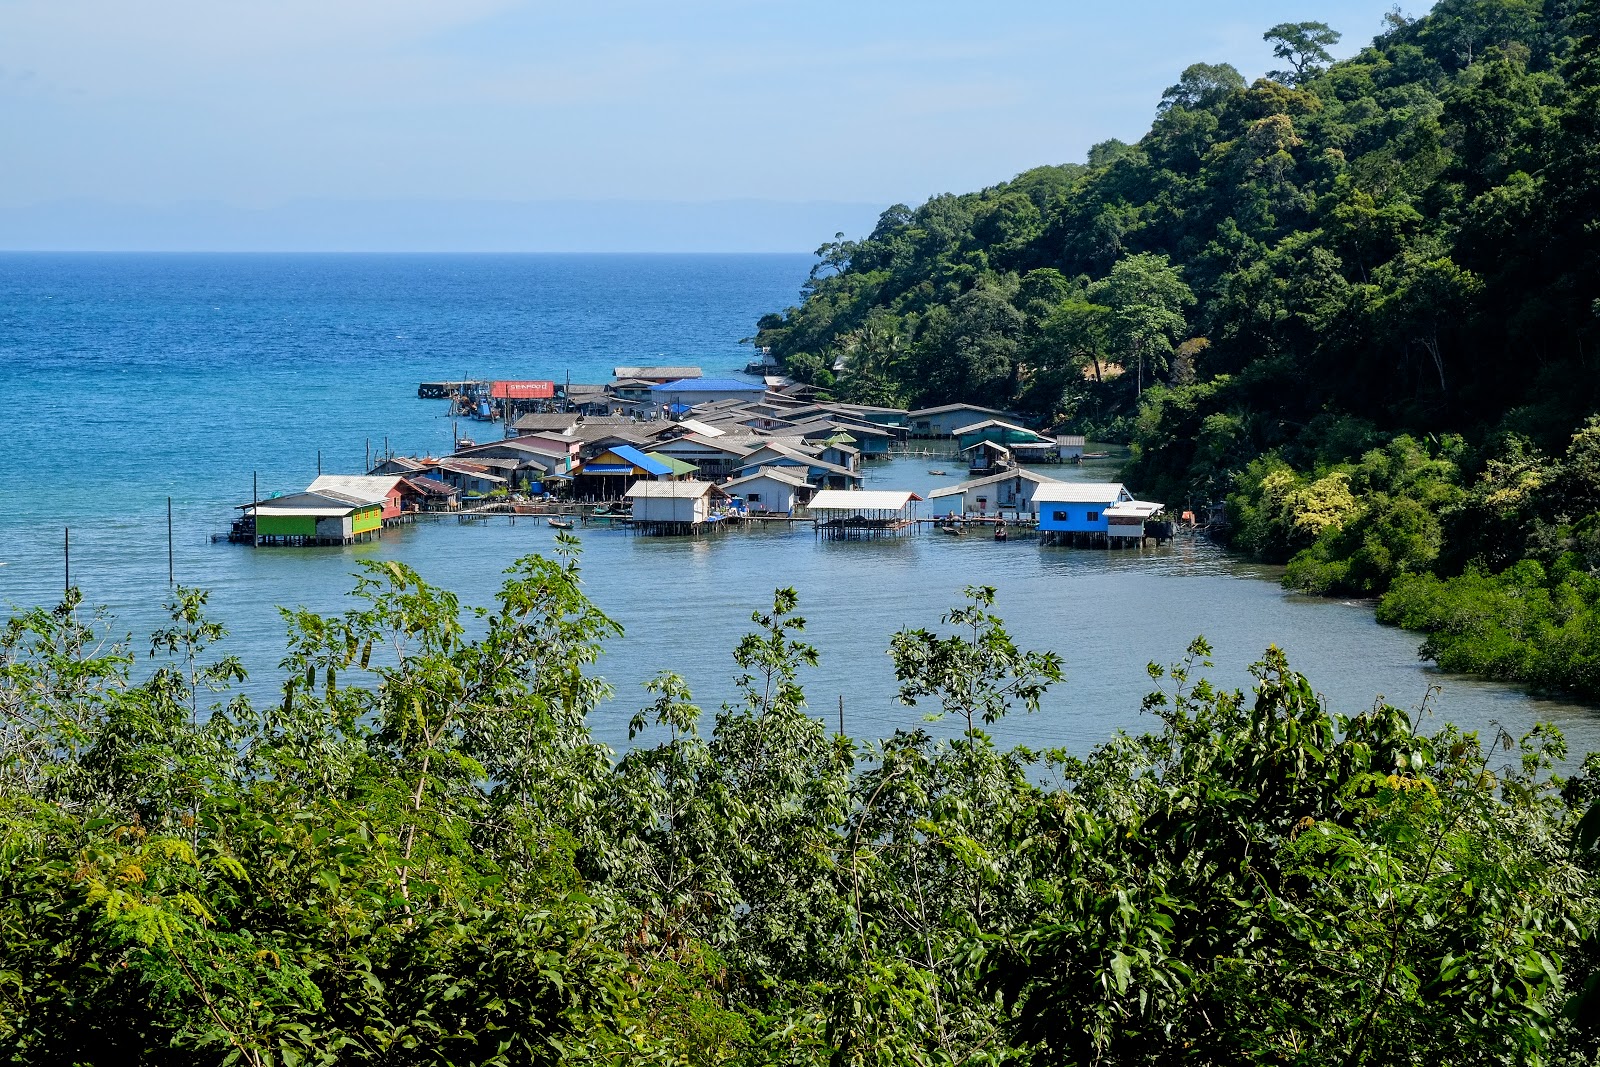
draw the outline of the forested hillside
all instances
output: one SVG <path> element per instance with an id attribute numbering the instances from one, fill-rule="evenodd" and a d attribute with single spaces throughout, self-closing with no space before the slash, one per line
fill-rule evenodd
<path id="1" fill-rule="evenodd" d="M 1042 167 L 983 191 L 889 209 L 869 237 L 825 244 L 801 306 L 761 319 L 758 335 L 798 375 L 852 400 L 930 404 L 960 399 L 1013 407 L 1054 425 L 1132 444 L 1128 477 L 1146 496 L 1197 505 L 1231 498 L 1235 545 L 1268 561 L 1297 561 L 1289 580 L 1310 591 L 1395 596 L 1384 616 L 1442 636 L 1433 649 L 1479 672 L 1600 697 L 1600 629 L 1587 572 L 1600 564 L 1600 459 L 1585 421 L 1600 405 L 1600 4 L 1592 0 L 1445 0 L 1420 19 L 1392 13 L 1382 34 L 1350 61 L 1328 61 L 1338 33 L 1316 22 L 1279 25 L 1266 33 L 1285 68 L 1250 84 L 1229 64 L 1194 64 L 1161 96 L 1151 128 L 1138 142 L 1096 145 L 1086 163 Z M 1468 574 L 1505 592 L 1501 572 L 1526 558 L 1518 587 L 1544 589 L 1542 605 L 1488 620 L 1458 612 L 1444 583 Z M 1541 641 L 1562 651 L 1535 655 Z"/>

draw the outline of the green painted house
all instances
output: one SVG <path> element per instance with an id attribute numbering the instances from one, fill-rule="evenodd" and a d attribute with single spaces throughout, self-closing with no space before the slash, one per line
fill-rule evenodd
<path id="1" fill-rule="evenodd" d="M 383 501 L 366 501 L 331 490 L 320 490 L 270 498 L 239 506 L 246 516 L 254 519 L 254 542 L 259 545 L 343 545 L 371 539 L 381 533 L 383 522 Z"/>

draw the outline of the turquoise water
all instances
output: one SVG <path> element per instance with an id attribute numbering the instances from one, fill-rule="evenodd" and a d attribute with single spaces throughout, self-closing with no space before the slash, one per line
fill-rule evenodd
<path id="1" fill-rule="evenodd" d="M 73 575 L 91 601 L 109 605 L 128 630 L 146 630 L 166 589 L 165 499 L 173 497 L 178 580 L 208 587 L 261 696 L 272 691 L 282 632 L 275 604 L 338 610 L 358 559 L 402 559 L 472 602 L 486 602 L 511 559 L 550 547 L 554 533 L 540 522 L 431 522 L 388 533 L 382 542 L 340 549 L 260 550 L 211 542 L 258 475 L 262 491 L 302 488 L 314 475 L 319 448 L 325 471 L 359 471 L 367 448 L 436 453 L 450 443 L 442 404 L 414 398 L 418 380 L 465 375 L 603 380 L 615 364 L 697 363 L 709 374 L 735 372 L 750 355 L 739 343 L 761 313 L 794 303 L 810 262 L 802 256 L 0 256 L 0 445 L 0 603 L 43 604 L 60 593 L 62 526 L 72 527 Z M 1246 684 L 1245 666 L 1275 641 L 1340 710 L 1356 711 L 1380 696 L 1412 708 L 1436 685 L 1435 714 L 1483 730 L 1496 721 L 1517 732 L 1544 718 L 1566 729 L 1575 751 L 1600 748 L 1600 712 L 1434 672 L 1416 659 L 1414 637 L 1376 625 L 1369 605 L 1288 596 L 1269 569 L 1242 566 L 1202 542 L 1117 554 L 924 535 L 870 544 L 820 542 L 808 530 L 736 530 L 710 540 L 650 539 L 594 528 L 581 530 L 589 594 L 627 628 L 599 667 L 620 693 L 594 724 L 602 737 L 620 746 L 643 681 L 664 666 L 684 674 L 708 707 L 730 696 L 731 648 L 776 585 L 795 585 L 823 662 L 807 679 L 812 704 L 832 721 L 842 694 L 849 730 L 864 738 L 922 724 L 919 710 L 897 706 L 886 642 L 900 625 L 934 625 L 967 583 L 995 585 L 1009 626 L 1026 645 L 1060 651 L 1069 675 L 1036 716 L 1014 716 L 995 731 L 1005 742 L 1084 749 L 1121 728 L 1138 729 L 1147 661 L 1173 661 L 1198 632 L 1214 643 L 1220 681 Z M 945 461 L 905 460 L 871 467 L 869 486 L 930 490 Z M 1091 463 L 1071 476 L 1107 478 Z"/>

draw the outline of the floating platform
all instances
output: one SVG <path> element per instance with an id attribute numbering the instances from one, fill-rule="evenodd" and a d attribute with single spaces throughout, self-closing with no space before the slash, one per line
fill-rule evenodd
<path id="1" fill-rule="evenodd" d="M 419 383 L 417 396 L 422 399 L 445 399 L 464 394 L 476 388 L 487 388 L 490 382 L 477 380 L 456 380 L 452 381 L 435 381 Z"/>

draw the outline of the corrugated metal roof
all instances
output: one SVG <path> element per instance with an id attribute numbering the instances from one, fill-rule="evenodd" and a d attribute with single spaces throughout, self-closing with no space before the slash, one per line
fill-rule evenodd
<path id="1" fill-rule="evenodd" d="M 716 438 L 724 435 L 726 431 L 698 420 L 692 419 L 684 419 L 677 424 L 692 432 L 708 438 Z"/>
<path id="2" fill-rule="evenodd" d="M 330 475 L 318 476 L 308 487 L 307 492 L 318 493 L 331 491 L 360 501 L 383 503 L 401 480 L 399 475 Z"/>
<path id="3" fill-rule="evenodd" d="M 1063 481 L 1039 486 L 1034 493 L 1035 502 L 1090 503 L 1110 504 L 1118 500 L 1126 493 L 1122 483 L 1075 482 Z"/>
<path id="4" fill-rule="evenodd" d="M 910 418 L 955 412 L 964 410 L 982 412 L 990 415 L 1003 416 L 1010 413 L 973 404 L 957 403 L 921 409 L 917 409 L 907 412 L 907 417 Z"/>
<path id="5" fill-rule="evenodd" d="M 929 495 L 929 499 L 933 499 L 962 494 L 970 490 L 1018 478 L 1040 485 L 1048 483 L 1054 484 L 1056 480 L 1021 469 L 1006 471 L 934 490 Z M 1038 491 L 1035 489 L 1035 499 L 1038 499 Z"/>
<path id="6" fill-rule="evenodd" d="M 695 472 L 699 469 L 696 465 L 666 454 L 658 452 L 650 452 L 645 454 L 667 465 L 672 475 L 681 475 Z"/>
<path id="7" fill-rule="evenodd" d="M 909 491 L 873 490 L 824 490 L 817 493 L 809 505 L 812 511 L 847 511 L 854 512 L 870 510 L 883 511 L 901 510 L 912 502 L 922 500 L 920 496 Z"/>
<path id="8" fill-rule="evenodd" d="M 704 378 L 686 378 L 651 386 L 652 392 L 660 394 L 724 391 L 743 391 L 757 393 L 765 393 L 765 385 L 734 379 Z"/>
<path id="9" fill-rule="evenodd" d="M 1164 509 L 1164 504 L 1154 502 L 1134 500 L 1121 503 L 1106 509 L 1104 513 L 1109 516 L 1146 518 Z"/>
<path id="10" fill-rule="evenodd" d="M 264 516 L 320 515 L 342 516 L 381 505 L 381 501 L 371 501 L 352 498 L 333 491 L 306 492 L 266 499 L 254 505 L 246 504 L 239 507 Z"/>
<path id="11" fill-rule="evenodd" d="M 548 435 L 542 433 L 537 435 L 527 435 L 474 445 L 460 449 L 454 454 L 456 458 L 478 461 L 488 458 L 485 454 L 495 449 L 508 450 L 524 456 L 536 456 L 561 459 L 575 451 L 576 440 L 552 434 Z"/>
<path id="12" fill-rule="evenodd" d="M 702 437 L 696 434 L 690 434 L 657 445 L 657 451 L 667 451 L 681 445 L 700 451 L 723 453 L 737 457 L 747 456 L 755 451 L 754 447 L 741 444 L 724 438 L 715 440 Z"/>
<path id="13" fill-rule="evenodd" d="M 434 496 L 449 496 L 457 494 L 457 489 L 436 478 L 419 476 L 406 478 L 402 480 L 415 491 Z"/>
<path id="14" fill-rule="evenodd" d="M 625 475 L 633 473 L 636 468 L 633 464 L 603 464 L 589 463 L 582 466 L 581 473 L 595 475 Z"/>
<path id="15" fill-rule="evenodd" d="M 679 498 L 695 499 L 712 492 L 721 492 L 720 488 L 709 482 L 693 480 L 659 482 L 641 480 L 634 483 L 625 494 L 629 498 L 643 498 L 656 499 Z"/>
<path id="16" fill-rule="evenodd" d="M 731 489 L 758 480 L 765 479 L 798 488 L 808 487 L 810 483 L 803 477 L 789 473 L 783 468 L 762 466 L 754 473 L 726 482 L 722 483 L 723 489 Z"/>
<path id="17" fill-rule="evenodd" d="M 654 459 L 637 449 L 627 445 L 617 445 L 608 450 L 650 474 L 658 476 L 672 473 L 671 469 L 666 464 Z"/>
<path id="18" fill-rule="evenodd" d="M 989 428 L 997 428 L 1009 430 L 1035 437 L 1041 436 L 1028 428 L 1000 419 L 990 419 L 986 420 L 952 430 L 952 435 L 957 437 L 980 431 Z"/>
<path id="19" fill-rule="evenodd" d="M 701 376 L 701 368 L 693 366 L 620 366 L 614 368 L 614 377 L 618 379 L 631 378 L 697 378 Z"/>

